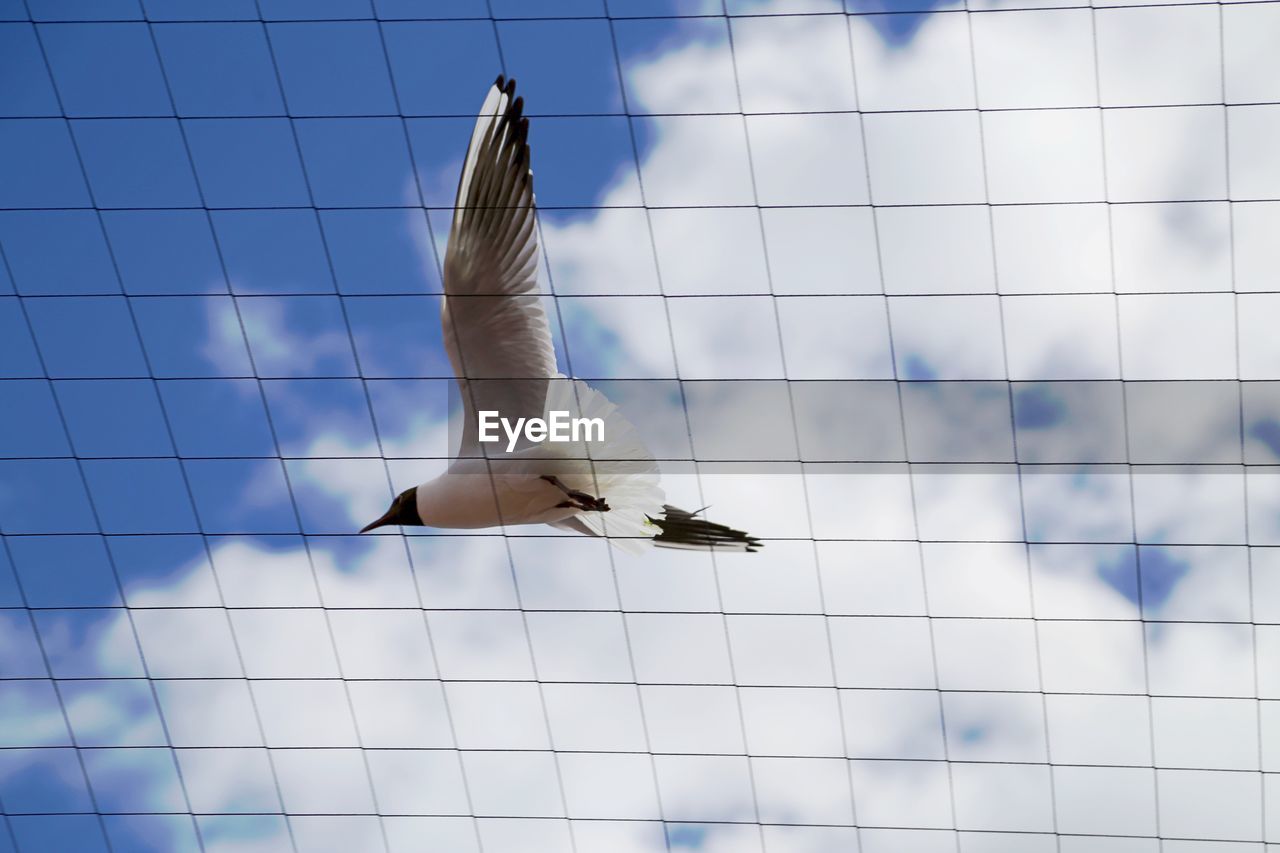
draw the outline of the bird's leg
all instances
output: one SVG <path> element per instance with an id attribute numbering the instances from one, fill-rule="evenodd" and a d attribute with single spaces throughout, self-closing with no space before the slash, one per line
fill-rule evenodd
<path id="1" fill-rule="evenodd" d="M 541 479 L 551 484 L 562 491 L 570 499 L 557 504 L 557 508 L 575 508 L 585 511 L 591 511 L 608 512 L 610 508 L 604 498 L 599 498 L 577 490 L 571 489 L 564 484 L 554 475 L 543 475 Z"/>

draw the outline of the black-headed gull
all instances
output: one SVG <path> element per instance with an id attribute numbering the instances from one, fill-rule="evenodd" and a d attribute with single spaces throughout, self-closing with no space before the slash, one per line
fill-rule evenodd
<path id="1" fill-rule="evenodd" d="M 499 76 L 481 107 L 461 174 L 444 266 L 443 339 L 461 392 L 463 424 L 458 451 L 444 474 L 398 495 L 387 512 L 360 532 L 388 525 L 475 528 L 542 523 L 592 536 L 607 536 L 617 546 L 636 551 L 650 542 L 660 546 L 752 551 L 762 544 L 752 536 L 664 503 L 657 465 L 633 427 L 601 393 L 558 372 L 551 333 L 537 283 L 538 247 L 530 156 L 522 98 L 514 97 L 515 81 Z M 540 420 L 541 426 L 483 448 L 482 443 L 496 440 L 480 416 L 512 422 Z M 584 435 L 572 434 L 564 422 L 564 442 L 543 441 L 553 417 L 571 412 L 583 421 Z M 593 437 L 591 423 L 602 427 Z"/>

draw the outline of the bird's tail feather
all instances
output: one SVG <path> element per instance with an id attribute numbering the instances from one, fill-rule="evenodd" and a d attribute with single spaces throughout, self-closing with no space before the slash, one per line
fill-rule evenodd
<path id="1" fill-rule="evenodd" d="M 703 550 L 709 549 L 753 552 L 764 546 L 760 540 L 742 531 L 698 517 L 701 511 L 690 512 L 668 505 L 663 505 L 663 518 L 651 518 L 650 522 L 662 530 L 653 540 L 655 545 L 667 547 Z"/>
<path id="2" fill-rule="evenodd" d="M 584 442 L 575 449 L 572 444 L 562 445 L 560 450 L 579 460 L 582 487 L 588 492 L 605 498 L 611 508 L 608 512 L 583 512 L 573 518 L 593 535 L 608 537 L 610 542 L 627 551 L 640 551 L 659 531 L 648 518 L 662 504 L 663 494 L 659 484 L 659 469 L 634 427 L 611 401 L 584 382 L 557 376 L 550 381 L 546 410 L 567 410 L 586 418 L 598 418 L 603 421 L 605 442 Z"/>

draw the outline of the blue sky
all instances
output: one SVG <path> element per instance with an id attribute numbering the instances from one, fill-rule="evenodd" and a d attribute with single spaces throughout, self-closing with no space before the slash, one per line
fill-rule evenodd
<path id="1" fill-rule="evenodd" d="M 0 221 L 0 314 L 5 330 L 3 409 L 19 416 L 5 419 L 1 527 L 8 536 L 0 556 L 0 604 L 6 625 L 5 676 L 43 675 L 42 651 L 55 676 L 140 676 L 139 660 L 102 672 L 93 664 L 112 610 L 131 592 L 179 580 L 210 548 L 200 533 L 272 534 L 251 542 L 270 550 L 299 550 L 299 522 L 343 531 L 346 514 L 305 499 L 292 510 L 279 455 L 306 454 L 318 419 L 353 444 L 374 445 L 374 435 L 406 431 L 405 410 L 423 405 L 422 378 L 449 376 L 438 334 L 439 277 L 429 249 L 447 214 L 424 215 L 422 204 L 447 207 L 474 109 L 501 65 L 491 20 L 398 21 L 397 3 L 381 3 L 376 23 L 368 3 L 148 4 L 31 3 L 32 26 L 20 4 L 1 10 L 10 22 L 0 25 L 4 159 Z M 236 849 L 235 839 L 282 838 L 278 817 L 202 818 L 198 826 L 180 815 L 116 815 L 112 812 L 189 811 L 147 681 L 65 681 L 56 696 L 47 680 L 5 682 L 5 714 L 37 715 L 87 692 L 108 708 L 150 724 L 122 766 L 103 751 L 78 754 L 64 748 L 5 751 L 0 798 L 8 818 L 0 848 L 50 851 Z M 572 118 L 573 114 L 623 112 L 608 24 L 598 20 L 499 23 L 504 53 L 534 111 L 564 114 L 534 131 L 546 206 L 587 205 L 632 156 L 625 118 Z M 630 44 L 639 53 L 679 33 L 678 22 L 654 22 Z M 93 719 L 70 719 L 71 730 L 42 743 L 92 745 Z M 433 7 L 439 17 L 487 17 L 484 3 Z M 362 544 L 320 539 L 314 546 L 358 558 Z M 259 23 L 263 18 L 356 18 L 332 23 Z M 569 3 L 546 14 L 600 14 L 591 4 Z M 288 335 L 279 347 L 254 335 Z M 218 335 L 227 326 L 242 325 L 244 335 Z"/>
<path id="2" fill-rule="evenodd" d="M 550 304 L 560 362 L 582 377 L 719 379 L 784 376 L 765 336 L 775 330 L 787 343 L 786 376 L 867 381 L 993 379 L 1011 445 L 1014 432 L 1052 457 L 1056 439 L 1103 409 L 1090 380 L 1242 377 L 1201 374 L 1198 367 L 1218 361 L 1214 330 L 1184 376 L 1143 374 L 1142 346 L 1190 316 L 1220 317 L 1222 303 L 1163 314 L 1089 302 L 1080 315 L 1137 344 L 1124 358 L 1107 348 L 1052 349 L 1062 312 L 1026 313 L 1032 344 L 1009 337 L 1002 360 L 990 334 L 1023 306 L 1050 295 L 967 295 L 974 276 L 988 268 L 1006 289 L 1038 268 L 1005 242 L 1017 229 L 966 194 L 966 169 L 929 175 L 914 185 L 911 167 L 885 167 L 874 131 L 862 141 L 868 200 L 875 191 L 921 213 L 919 220 L 888 211 L 872 230 L 883 261 L 878 284 L 852 275 L 838 252 L 863 243 L 866 223 L 854 217 L 863 203 L 775 204 L 850 219 L 787 224 L 748 206 L 716 217 L 706 246 L 686 243 L 710 221 L 678 218 L 703 215 L 699 180 L 736 155 L 701 162 L 687 181 L 656 170 L 673 139 L 723 139 L 694 115 L 761 103 L 749 75 L 732 85 L 696 74 L 687 104 L 665 60 L 708 62 L 727 59 L 729 22 L 714 8 L 705 17 L 663 18 L 676 4 L 542 0 L 532 10 L 514 0 L 440 0 L 430 21 L 406 0 L 261 0 L 195 4 L 175 0 L 0 2 L 0 728 L 23 733 L 0 750 L 0 851 L 326 849 L 320 820 L 280 814 L 323 810 L 289 801 L 309 769 L 297 752 L 278 756 L 229 735 L 221 746 L 246 746 L 232 810 L 251 813 L 191 817 L 214 768 L 216 748 L 175 750 L 184 635 L 224 656 L 234 686 L 208 680 L 223 707 L 298 711 L 309 699 L 245 699 L 239 677 L 244 636 L 261 638 L 285 676 L 298 673 L 327 689 L 336 682 L 287 637 L 330 637 L 340 673 L 365 665 L 377 687 L 377 655 L 352 665 L 356 644 L 333 622 L 295 628 L 269 609 L 394 607 L 426 592 L 495 621 L 457 627 L 458 643 L 498 680 L 528 685 L 506 672 L 505 654 L 534 655 L 512 626 L 513 602 L 537 596 L 590 611 L 610 596 L 592 571 L 605 566 L 598 550 L 540 573 L 493 550 L 503 538 L 426 537 L 398 551 L 389 537 L 354 539 L 353 517 L 421 479 L 424 464 L 397 458 L 444 456 L 449 370 L 439 337 L 439 260 L 471 117 L 501 70 L 516 76 L 532 117 L 531 142 L 548 257 L 544 287 L 580 297 Z M 983 523 L 972 538 L 1031 542 L 1019 558 L 1027 564 L 1026 598 L 1047 588 L 1067 619 L 1219 620 L 1234 630 L 1254 619 L 1240 517 L 1148 493 L 1132 505 L 1105 476 L 1018 481 L 1016 522 Z M 934 72 L 922 90 L 912 69 L 937 61 L 947 71 L 963 14 L 937 3 L 859 2 L 860 98 L 899 99 L 910 116 L 923 96 L 926 109 L 972 114 L 975 93 L 952 97 Z M 1118 281 L 1161 276 L 1159 240 L 1190 230 L 1210 247 L 1204 269 L 1217 270 L 1217 207 L 1204 207 L 1204 217 L 1163 215 L 1157 208 L 1225 194 L 1161 175 L 1111 234 L 1120 260 L 1100 288 L 1073 267 L 1070 286 L 1109 298 Z M 911 535 L 900 535 L 895 498 L 877 495 L 863 518 L 834 521 L 817 501 L 804 539 L 966 539 L 965 517 L 946 507 L 931 517 L 927 495 Z M 1208 458 L 1248 435 L 1249 451 L 1274 462 L 1277 413 L 1267 397 L 1204 410 L 1247 412 L 1226 426 L 1197 419 L 1169 443 Z M 713 567 L 653 569 L 630 609 L 702 613 L 729 610 Z M 671 810 L 657 849 L 713 849 L 732 844 L 742 802 L 711 803 L 707 812 Z M 584 247 L 606 255 L 611 233 L 635 233 L 642 178 L 650 206 L 667 210 L 653 220 L 649 269 L 630 259 L 611 269 L 618 275 L 591 282 Z M 808 601 L 808 582 L 731 570 L 722 585 L 745 600 L 775 591 L 773 605 Z M 373 833 L 390 850 L 437 832 L 441 844 L 453 843 L 454 824 L 379 822 Z M 654 422 L 679 411 L 680 398 L 666 385 L 608 385 L 621 398 L 658 400 L 650 405 Z M 1005 742 L 998 713 L 963 728 L 966 749 L 993 751 Z M 981 210 L 978 220 L 937 219 L 935 207 L 912 208 L 921 186 L 950 200 L 955 187 L 958 216 Z M 831 307 L 756 310 L 768 294 L 828 294 Z M 924 163 L 961 162 L 966 130 L 911 135 L 945 139 Z M 709 330 L 705 347 L 678 340 L 679 326 L 729 316 L 718 342 Z M 770 41 L 755 34 L 760 18 L 734 20 L 736 48 L 755 57 Z M 966 447 L 994 446 L 980 416 L 943 436 Z M 769 170 L 771 126 L 753 117 L 754 165 Z M 770 183 L 762 176 L 756 196 L 845 178 L 825 174 Z M 645 346 L 653 331 L 638 318 L 665 317 L 678 328 L 671 346 Z M 837 836 L 759 842 L 769 850 L 823 850 Z M 731 270 L 707 289 L 679 293 L 709 262 Z M 1269 175 L 1261 166 L 1233 197 L 1267 196 Z M 1081 380 L 1073 389 L 1022 386 L 1009 395 L 1007 379 Z M 762 503 L 722 486 L 720 505 L 761 512 Z M 449 668 L 447 614 L 434 626 L 442 652 L 429 677 Z M 682 775 L 663 756 L 651 774 L 669 793 Z M 818 561 L 780 543 L 774 570 Z M 1204 480 L 1173 485 L 1212 504 L 1219 487 Z M 989 235 L 994 258 L 974 261 L 972 226 Z M 1044 232 L 1093 234 L 1095 223 L 1062 219 Z M 341 680 L 354 720 L 365 719 L 361 688 Z M 1176 660 L 1181 627 L 1150 634 Z M 803 88 L 794 111 L 848 115 L 837 89 L 834 107 L 806 108 Z M 865 498 L 827 479 L 838 510 Z M 191 608 L 188 626 L 157 623 L 167 608 Z M 996 624 L 1019 582 L 990 595 Z M 383 772 L 339 749 L 376 789 Z M 599 293 L 630 293 L 622 308 L 596 307 Z M 785 135 L 782 162 L 813 159 Z M 905 759 L 930 725 L 912 729 L 899 746 Z M 1239 276 L 1267 267 L 1240 248 Z M 334 839 L 369 831 L 372 817 L 334 831 Z M 174 642 L 177 671 L 149 652 Z M 1089 453 L 1117 438 L 1073 435 Z M 917 385 L 918 405 L 955 412 Z M 766 3 L 730 3 L 729 14 L 769 11 Z M 725 182 L 709 196 L 739 197 L 744 182 Z M 885 307 L 881 293 L 932 293 Z M 798 500 L 777 511 L 785 540 Z M 487 772 L 473 753 L 463 771 L 474 782 Z M 653 200 L 662 191 L 687 191 L 692 202 Z M 804 237 L 837 228 L 819 252 Z M 884 606 L 914 613 L 907 591 Z M 759 767 L 759 787 L 789 787 Z M 721 312 L 714 300 L 759 293 Z M 572 790 L 573 769 L 556 764 L 556 778 Z M 540 693 L 538 714 L 552 714 L 556 697 Z M 1009 484 L 992 486 L 991 506 L 1002 505 Z M 898 336 L 878 350 L 878 323 Z M 250 609 L 214 624 L 236 600 Z M 1266 366 L 1269 350 L 1236 350 Z M 919 242 L 936 237 L 936 267 Z M 614 225 L 592 206 L 621 208 Z M 797 603 L 795 613 L 812 617 L 829 611 Z M 1095 543 L 1069 552 L 1058 538 Z M 505 848 L 498 828 L 485 850 Z M 772 813 L 792 822 L 794 803 Z M 829 11 L 826 4 L 797 5 L 799 11 Z"/>

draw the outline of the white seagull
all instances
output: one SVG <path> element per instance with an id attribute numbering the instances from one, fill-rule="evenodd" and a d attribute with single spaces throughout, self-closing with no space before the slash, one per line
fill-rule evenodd
<path id="1" fill-rule="evenodd" d="M 398 495 L 387 512 L 360 532 L 388 525 L 475 528 L 542 523 L 592 536 L 605 536 L 614 544 L 633 552 L 649 545 L 703 549 L 753 551 L 762 544 L 750 535 L 664 503 L 657 465 L 630 423 L 600 392 L 558 373 L 550 329 L 537 284 L 538 249 L 530 156 L 522 98 L 514 97 L 515 81 L 499 76 L 487 95 L 475 126 L 460 178 L 444 266 L 443 340 L 461 391 L 463 425 L 458 450 L 444 474 Z M 601 419 L 603 439 L 594 445 L 580 441 L 556 443 L 524 440 L 507 453 L 505 442 L 482 448 L 478 414 L 494 411 L 507 420 L 543 418 L 556 411 Z"/>

